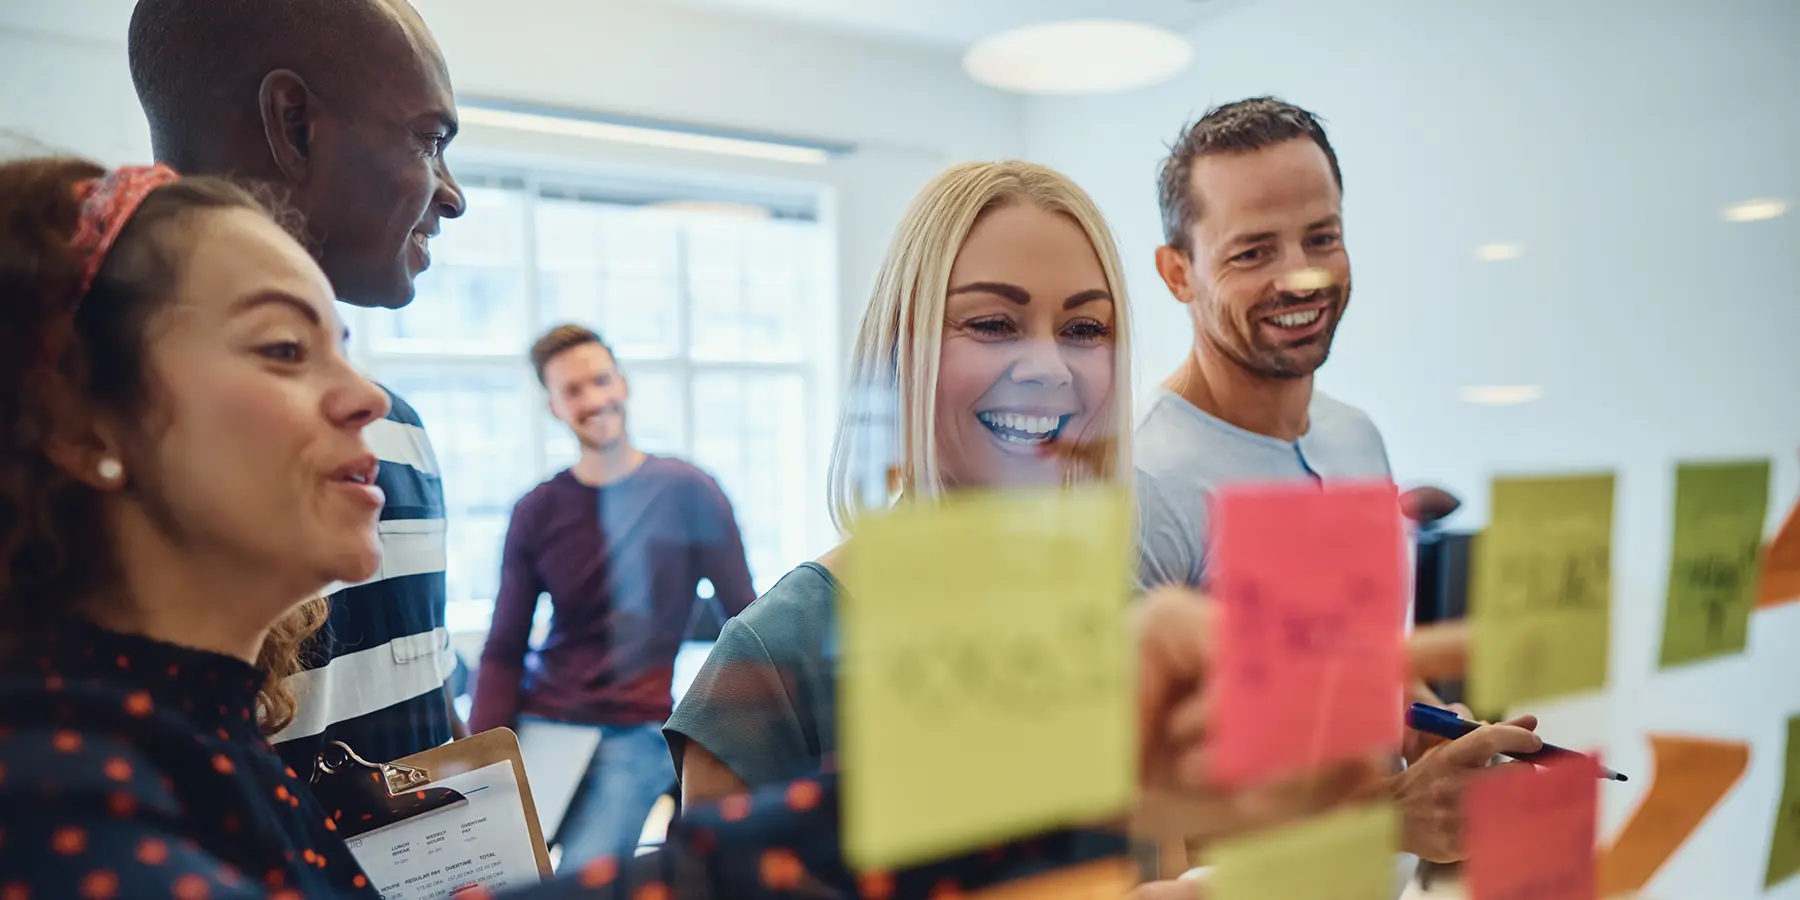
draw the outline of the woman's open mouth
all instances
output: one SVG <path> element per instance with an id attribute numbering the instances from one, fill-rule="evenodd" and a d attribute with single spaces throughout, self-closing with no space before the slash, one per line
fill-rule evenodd
<path id="1" fill-rule="evenodd" d="M 1071 418 L 1073 414 L 1049 415 L 1040 415 L 1006 412 L 981 412 L 976 414 L 978 420 L 1001 441 L 1028 446 L 1043 445 L 1055 440 Z"/>

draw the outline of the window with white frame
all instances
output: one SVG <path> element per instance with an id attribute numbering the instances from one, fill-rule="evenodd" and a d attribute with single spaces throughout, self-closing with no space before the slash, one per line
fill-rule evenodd
<path id="1" fill-rule="evenodd" d="M 531 341 L 552 326 L 570 321 L 593 328 L 612 346 L 630 384 L 627 429 L 641 450 L 686 458 L 716 478 L 733 504 L 758 593 L 817 548 L 809 534 L 824 463 L 814 410 L 833 399 L 823 388 L 837 349 L 829 281 L 831 241 L 819 221 L 814 197 L 716 197 L 686 188 L 526 175 L 463 175 L 468 211 L 432 241 L 433 266 L 419 278 L 416 301 L 401 310 L 362 310 L 353 319 L 352 352 L 360 365 L 416 408 L 431 436 L 442 473 L 448 514 L 448 584 L 453 620 L 485 628 L 497 587 L 501 549 L 512 506 L 527 489 L 575 461 L 579 446 L 565 427 L 551 417 L 526 355 Z"/>

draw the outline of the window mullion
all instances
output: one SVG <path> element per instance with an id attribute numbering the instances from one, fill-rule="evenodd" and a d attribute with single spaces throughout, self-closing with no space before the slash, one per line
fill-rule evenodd
<path id="1" fill-rule="evenodd" d="M 543 322 L 541 290 L 542 281 L 538 268 L 538 231 L 537 227 L 538 179 L 534 174 L 525 178 L 523 189 L 524 230 L 523 255 L 525 308 L 527 340 L 532 340 Z M 529 444 L 532 461 L 531 471 L 545 471 L 549 466 L 544 423 L 541 414 L 534 416 L 529 438 Z M 519 398 L 531 407 L 541 407 L 534 395 Z M 531 392 L 528 381 L 525 389 Z"/>
<path id="2" fill-rule="evenodd" d="M 678 305 L 677 322 L 677 369 L 683 400 L 683 437 L 682 441 L 684 457 L 691 460 L 696 459 L 696 394 L 694 388 L 694 369 L 691 344 L 692 340 L 693 281 L 691 267 L 690 229 L 680 226 L 676 232 L 676 301 Z"/>

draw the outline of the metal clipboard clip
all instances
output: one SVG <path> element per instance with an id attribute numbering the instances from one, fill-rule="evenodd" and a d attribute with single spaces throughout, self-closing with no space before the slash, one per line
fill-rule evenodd
<path id="1" fill-rule="evenodd" d="M 348 839 L 427 813 L 467 803 L 467 797 L 453 789 L 424 787 L 432 780 L 428 771 L 417 767 L 395 763 L 376 764 L 362 759 L 346 744 L 332 740 L 318 755 L 311 777 L 311 788 L 315 797 L 327 811 L 343 838 Z"/>

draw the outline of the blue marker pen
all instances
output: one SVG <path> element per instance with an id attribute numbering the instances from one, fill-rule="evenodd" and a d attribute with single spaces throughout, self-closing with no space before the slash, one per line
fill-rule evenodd
<path id="1" fill-rule="evenodd" d="M 1406 717 L 1408 728 L 1453 740 L 1464 736 L 1478 729 L 1481 724 L 1462 719 L 1452 711 L 1420 703 L 1413 703 Z M 1581 753 L 1545 743 L 1539 751 L 1516 754 L 1504 754 L 1513 759 L 1541 764 L 1549 762 L 1559 757 L 1586 757 Z M 1600 765 L 1598 777 L 1623 782 L 1628 780 L 1626 776 Z"/>

